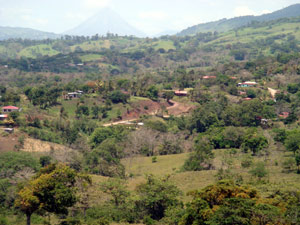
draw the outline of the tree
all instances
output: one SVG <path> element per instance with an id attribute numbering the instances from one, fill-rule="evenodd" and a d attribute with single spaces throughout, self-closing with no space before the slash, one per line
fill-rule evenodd
<path id="1" fill-rule="evenodd" d="M 80 180 L 87 182 L 91 182 L 89 177 L 78 174 L 72 169 L 62 164 L 52 164 L 40 170 L 40 172 L 32 179 L 22 188 L 21 188 L 17 194 L 17 198 L 15 202 L 15 206 L 25 213 L 27 218 L 27 225 L 30 225 L 31 221 L 31 215 L 38 210 L 44 210 L 50 213 L 61 214 L 67 214 L 68 210 L 67 209 L 75 204 L 77 200 L 76 193 L 76 189 L 75 184 Z"/>
<path id="2" fill-rule="evenodd" d="M 226 180 L 222 180 L 217 183 L 209 186 L 201 190 L 197 190 L 189 192 L 188 195 L 192 196 L 192 201 L 187 204 L 186 211 L 179 224 L 182 225 L 207 224 L 221 224 L 244 224 L 242 223 L 230 223 L 228 219 L 228 223 L 223 223 L 227 220 L 222 220 L 222 215 L 226 219 L 230 218 L 232 214 L 231 210 L 225 210 L 229 213 L 224 215 L 222 207 L 227 206 L 235 209 L 235 205 L 227 205 L 228 199 L 235 198 L 242 198 L 246 201 L 258 198 L 258 194 L 255 190 L 248 187 L 244 187 L 236 185 L 233 181 Z M 237 215 L 241 216 L 249 213 L 248 211 L 244 212 L 237 207 Z M 217 211 L 219 208 L 221 211 Z M 215 221 L 218 220 L 218 222 Z M 207 222 L 210 221 L 210 223 Z"/>
<path id="3" fill-rule="evenodd" d="M 108 194 L 112 196 L 112 200 L 114 205 L 117 207 L 120 205 L 125 203 L 127 198 L 129 197 L 130 193 L 126 188 L 125 183 L 123 180 L 119 179 L 109 179 L 108 181 L 104 182 L 100 185 L 100 187 L 103 192 Z"/>
<path id="4" fill-rule="evenodd" d="M 51 163 L 52 158 L 49 156 L 41 156 L 39 161 L 40 161 L 41 166 L 44 167 L 50 165 Z"/>
<path id="5" fill-rule="evenodd" d="M 248 150 L 252 151 L 252 154 L 255 155 L 260 151 L 265 148 L 269 146 L 268 141 L 265 136 L 264 137 L 261 133 L 260 135 L 257 130 L 251 130 L 245 135 L 244 140 L 242 146 L 243 149 L 246 153 Z"/>
<path id="6" fill-rule="evenodd" d="M 295 159 L 297 167 L 297 173 L 300 174 L 300 150 L 297 150 L 295 153 Z"/>
<path id="7" fill-rule="evenodd" d="M 195 151 L 191 153 L 189 157 L 185 162 L 183 166 L 183 169 L 187 171 L 198 171 L 211 169 L 212 165 L 212 164 L 211 160 L 214 156 L 212 152 L 213 147 L 207 139 L 203 138 L 199 139 L 201 140 L 196 141 L 195 146 Z"/>
<path id="8" fill-rule="evenodd" d="M 138 207 L 142 208 L 151 218 L 155 220 L 159 220 L 164 217 L 166 210 L 170 207 L 180 204 L 178 197 L 181 195 L 181 191 L 174 185 L 169 181 L 169 177 L 162 178 L 158 178 L 152 175 L 148 175 L 146 178 L 146 183 L 142 184 L 137 187 L 137 191 L 139 195 Z"/>
<path id="9" fill-rule="evenodd" d="M 147 97 L 151 99 L 152 100 L 156 101 L 158 97 L 158 90 L 156 86 L 154 85 L 153 85 L 149 87 L 146 93 Z"/>
<path id="10" fill-rule="evenodd" d="M 287 132 L 287 136 L 284 142 L 285 146 L 288 151 L 292 151 L 295 154 L 298 149 L 299 151 L 300 145 L 300 130 L 295 129 Z"/>

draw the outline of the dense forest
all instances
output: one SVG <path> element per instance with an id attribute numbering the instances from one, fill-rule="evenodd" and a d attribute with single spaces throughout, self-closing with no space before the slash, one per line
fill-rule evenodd
<path id="1" fill-rule="evenodd" d="M 34 40 L 14 39 L 0 41 L 0 225 L 23 224 L 99 225 L 112 224 L 160 224 L 179 225 L 224 224 L 295 225 L 300 224 L 300 79 L 300 17 L 261 22 L 254 22 L 230 31 L 199 33 L 192 36 L 163 36 L 159 38 L 140 38 L 110 34 L 103 36 L 95 35 L 90 37 L 65 35 L 57 39 Z"/>

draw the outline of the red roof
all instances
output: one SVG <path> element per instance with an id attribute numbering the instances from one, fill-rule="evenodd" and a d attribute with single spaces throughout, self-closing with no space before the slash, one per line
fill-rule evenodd
<path id="1" fill-rule="evenodd" d="M 215 79 L 217 77 L 215 76 L 204 76 L 203 79 Z"/>
<path id="2" fill-rule="evenodd" d="M 9 109 L 14 110 L 18 110 L 20 108 L 13 106 L 6 106 L 2 108 L 5 109 Z"/>
<path id="3" fill-rule="evenodd" d="M 1 118 L 7 118 L 9 116 L 5 114 L 1 114 L 0 117 Z"/>

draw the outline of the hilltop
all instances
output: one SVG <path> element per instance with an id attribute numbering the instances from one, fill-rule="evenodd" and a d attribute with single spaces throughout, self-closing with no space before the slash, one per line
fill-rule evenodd
<path id="1" fill-rule="evenodd" d="M 104 8 L 96 14 L 81 24 L 74 28 L 68 31 L 64 32 L 64 34 L 82 36 L 80 35 L 88 36 L 92 36 L 97 34 L 103 36 L 109 33 L 116 34 L 122 36 L 128 35 L 129 36 L 131 35 L 139 37 L 144 37 L 145 35 L 140 31 L 129 24 L 119 15 L 115 12 L 109 8 Z"/>
<path id="2" fill-rule="evenodd" d="M 177 34 L 177 35 L 181 36 L 190 35 L 194 35 L 201 32 L 203 33 L 210 32 L 224 32 L 239 28 L 243 26 L 249 25 L 250 23 L 259 22 L 265 22 L 282 18 L 300 17 L 300 4 L 296 4 L 287 7 L 283 9 L 267 14 L 266 14 L 259 16 L 245 16 L 237 17 L 230 19 L 223 19 L 213 22 L 205 23 L 193 26 L 186 29 L 185 29 Z"/>

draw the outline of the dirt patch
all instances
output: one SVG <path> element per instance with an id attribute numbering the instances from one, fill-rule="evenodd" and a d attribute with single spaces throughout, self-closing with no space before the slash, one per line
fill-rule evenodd
<path id="1" fill-rule="evenodd" d="M 195 106 L 186 104 L 184 103 L 176 102 L 171 100 L 171 102 L 170 100 L 171 106 L 167 107 L 168 114 L 171 115 L 177 116 L 188 113 L 194 108 L 195 108 Z"/>
<path id="2" fill-rule="evenodd" d="M 131 104 L 131 106 L 133 109 L 128 112 L 124 113 L 122 117 L 123 120 L 128 120 L 137 119 L 142 115 L 154 115 L 161 110 L 169 106 L 167 103 L 162 103 L 156 102 L 149 100 L 143 100 L 141 101 L 135 102 Z"/>
<path id="3" fill-rule="evenodd" d="M 22 151 L 29 152 L 43 152 L 47 153 L 48 152 L 59 151 L 63 152 L 67 151 L 71 151 L 69 148 L 62 145 L 57 144 L 34 139 L 30 138 L 26 138 L 24 143 L 24 147 L 22 150 Z"/>
<path id="4" fill-rule="evenodd" d="M 188 104 L 172 101 L 168 102 L 170 103 L 164 102 L 156 102 L 149 100 L 145 100 L 143 101 L 136 102 L 131 105 L 133 109 L 122 116 L 123 120 L 128 120 L 137 119 L 142 115 L 154 115 L 158 113 L 158 112 L 167 111 L 169 115 L 171 115 L 178 116 L 189 112 L 196 107 Z"/>
<path id="5" fill-rule="evenodd" d="M 14 150 L 16 145 L 18 145 L 18 136 L 15 134 L 10 134 L 9 136 L 5 137 L 0 137 L 0 152 L 14 151 L 12 150 Z"/>

